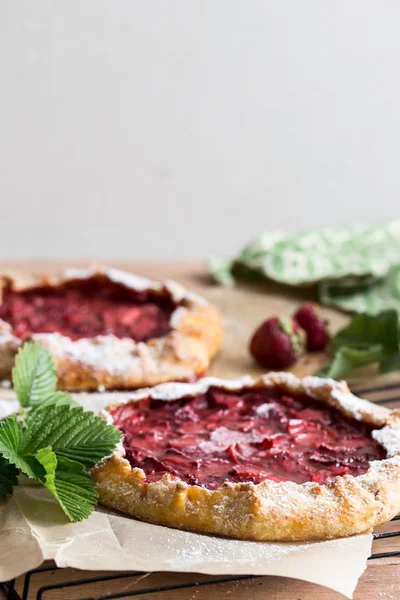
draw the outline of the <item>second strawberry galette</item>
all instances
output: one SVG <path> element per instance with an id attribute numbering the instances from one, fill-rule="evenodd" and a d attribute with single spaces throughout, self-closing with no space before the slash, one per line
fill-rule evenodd
<path id="1" fill-rule="evenodd" d="M 40 343 L 48 349 L 56 365 L 59 388 L 73 390 L 104 388 L 134 388 L 152 385 L 168 381 L 191 381 L 204 373 L 222 341 L 222 325 L 218 312 L 203 299 L 171 281 L 155 282 L 113 269 L 97 268 L 88 270 L 70 269 L 61 278 L 39 277 L 30 285 L 8 278 L 0 280 L 0 378 L 9 378 L 17 349 L 27 338 Z"/>
<path id="2" fill-rule="evenodd" d="M 108 407 L 108 418 L 124 433 L 123 450 L 104 460 L 92 471 L 102 503 L 143 520 L 174 527 L 253 540 L 302 540 L 332 538 L 364 532 L 392 518 L 400 509 L 400 419 L 397 413 L 360 399 L 351 394 L 346 384 L 312 377 L 301 379 L 287 373 L 268 374 L 256 382 L 249 377 L 234 382 L 207 378 L 193 384 L 168 384 L 134 393 L 128 401 Z"/>

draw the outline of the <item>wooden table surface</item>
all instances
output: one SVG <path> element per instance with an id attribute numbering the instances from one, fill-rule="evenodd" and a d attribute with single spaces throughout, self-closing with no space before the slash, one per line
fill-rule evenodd
<path id="1" fill-rule="evenodd" d="M 223 314 L 226 333 L 221 352 L 211 365 L 210 374 L 225 377 L 234 377 L 246 374 L 256 375 L 262 372 L 253 362 L 247 352 L 248 339 L 253 329 L 260 321 L 274 314 L 289 316 L 300 302 L 312 296 L 312 291 L 291 289 L 271 284 L 256 286 L 239 286 L 229 290 L 209 283 L 203 264 L 199 263 L 179 263 L 112 261 L 113 266 L 123 268 L 156 279 L 174 279 L 202 294 L 219 308 Z M 143 596 L 152 600 L 225 600 L 335 600 L 343 597 L 339 594 L 318 586 L 295 580 L 273 577 L 260 577 L 242 581 L 218 584 L 186 589 L 174 590 Z M 106 593 L 193 581 L 201 579 L 214 579 L 201 575 L 156 573 L 145 576 L 93 584 L 83 587 L 69 587 L 62 591 L 50 591 L 43 595 L 43 600 L 52 599 L 59 600 L 95 597 Z M 400 599 L 400 562 L 398 558 L 387 558 L 370 561 L 354 595 L 355 600 L 381 600 Z M 64 265 L 74 266 L 87 265 L 87 261 L 75 261 L 66 263 L 26 262 L 20 263 L 0 262 L 0 272 L 25 276 L 30 272 L 54 272 Z M 30 598 L 36 598 L 36 590 L 42 586 L 58 582 L 93 576 L 93 572 L 86 572 L 70 569 L 62 569 L 37 574 L 32 578 Z M 368 387 L 400 381 L 399 375 L 393 374 L 379 377 L 373 369 L 365 369 L 348 380 L 353 387 Z M 293 370 L 299 375 L 311 373 L 326 359 L 322 354 L 304 357 Z M 400 549 L 399 537 L 374 542 L 374 552 Z M 328 309 L 324 311 L 334 330 L 346 323 L 348 317 L 336 311 Z M 379 531 L 392 531 L 400 528 L 400 521 L 383 526 Z M 365 396 L 372 400 L 389 396 L 387 392 Z M 16 588 L 20 593 L 23 583 L 23 577 L 16 581 Z M 400 408 L 400 401 L 391 406 Z M 399 394 L 396 390 L 391 394 Z M 109 264 L 108 260 L 101 263 Z"/>

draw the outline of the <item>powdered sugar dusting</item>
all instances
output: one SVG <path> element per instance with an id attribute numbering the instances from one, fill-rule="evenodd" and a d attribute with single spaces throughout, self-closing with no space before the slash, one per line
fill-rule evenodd
<path id="1" fill-rule="evenodd" d="M 199 446 L 203 452 L 208 453 L 218 452 L 234 444 L 242 442 L 250 443 L 251 442 L 260 442 L 266 436 L 258 435 L 255 431 L 245 432 L 231 430 L 223 426 L 221 426 L 213 430 L 210 435 L 210 439 L 207 441 L 200 442 Z M 246 455 L 246 450 L 250 450 L 244 446 L 243 446 L 240 451 Z"/>
<path id="2" fill-rule="evenodd" d="M 118 338 L 112 335 L 104 336 L 98 336 L 92 339 L 84 338 L 74 341 L 69 338 L 58 333 L 51 334 L 34 334 L 32 337 L 33 341 L 40 342 L 48 348 L 54 358 L 66 358 L 74 361 L 78 361 L 84 365 L 89 365 L 96 369 L 104 368 L 105 365 L 109 373 L 116 374 L 123 374 L 132 368 L 132 361 L 135 357 L 138 358 L 138 344 L 132 340 L 127 338 Z"/>
<path id="3" fill-rule="evenodd" d="M 177 327 L 180 320 L 183 316 L 187 314 L 188 310 L 187 308 L 180 306 L 179 305 L 173 312 L 170 318 L 170 325 L 173 329 Z"/>
<path id="4" fill-rule="evenodd" d="M 251 387 L 254 383 L 254 379 L 248 376 L 242 378 L 233 380 L 225 380 L 213 377 L 209 377 L 203 378 L 194 383 L 177 383 L 173 382 L 169 383 L 161 384 L 147 390 L 145 395 L 140 391 L 133 393 L 128 399 L 135 400 L 150 396 L 155 399 L 160 399 L 170 401 L 184 397 L 200 395 L 206 393 L 209 388 L 213 386 L 221 387 L 225 389 L 234 390 L 239 390 L 248 386 Z"/>
<path id="5" fill-rule="evenodd" d="M 320 400 L 333 407 L 338 409 L 347 416 L 355 419 L 359 421 L 365 421 L 373 425 L 380 426 L 385 425 L 391 413 L 390 409 L 372 403 L 366 400 L 360 398 L 351 393 L 345 381 L 339 382 L 329 378 L 321 378 L 314 376 L 308 376 L 300 379 L 291 373 L 281 372 L 275 372 L 264 375 L 262 378 L 263 383 L 268 387 L 276 385 L 283 387 L 294 393 L 303 393 L 315 399 Z"/>
<path id="6" fill-rule="evenodd" d="M 374 430 L 372 433 L 372 437 L 379 443 L 384 447 L 389 457 L 400 455 L 400 427 L 395 428 L 387 426 L 379 430 Z"/>
<path id="7" fill-rule="evenodd" d="M 180 284 L 174 281 L 170 280 L 166 280 L 164 284 L 165 289 L 170 293 L 175 302 L 188 301 L 195 304 L 203 305 L 207 305 L 208 303 L 206 299 L 199 295 L 187 290 Z"/>
<path id="8" fill-rule="evenodd" d="M 266 416 L 270 413 L 273 408 L 273 406 L 272 404 L 264 403 L 256 408 L 256 413 L 257 415 Z"/>
<path id="9" fill-rule="evenodd" d="M 180 284 L 176 282 L 171 280 L 167 280 L 164 285 L 166 290 L 167 290 L 177 303 L 181 302 L 186 296 L 187 293 L 185 288 Z"/>
<path id="10" fill-rule="evenodd" d="M 339 406 L 347 412 L 352 414 L 353 418 L 360 421 L 365 420 L 371 415 L 371 407 L 373 407 L 373 417 L 375 421 L 379 420 L 383 423 L 385 422 L 390 412 L 388 408 L 372 404 L 366 400 L 359 398 L 353 394 L 339 389 L 334 389 L 332 392 L 332 396 L 337 402 Z"/>

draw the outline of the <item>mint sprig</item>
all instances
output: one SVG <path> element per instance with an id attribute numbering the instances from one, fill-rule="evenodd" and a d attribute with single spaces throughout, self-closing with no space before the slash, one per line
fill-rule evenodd
<path id="1" fill-rule="evenodd" d="M 15 361 L 15 365 L 12 371 L 12 379 L 14 388 L 19 402 L 22 407 L 34 406 L 49 397 L 56 388 L 57 380 L 55 366 L 49 353 L 44 346 L 30 342 L 26 342 L 18 352 Z"/>
<path id="2" fill-rule="evenodd" d="M 375 315 L 365 314 L 356 315 L 349 324 L 339 331 L 331 340 L 330 349 L 332 356 L 331 360 L 318 371 L 318 375 L 330 377 L 337 379 L 357 368 L 368 365 L 377 364 L 381 373 L 386 373 L 390 371 L 400 369 L 400 332 L 399 313 L 392 308 Z"/>
<path id="3" fill-rule="evenodd" d="M 89 468 L 104 457 L 111 454 L 120 440 L 120 434 L 117 428 L 107 425 L 104 420 L 90 412 L 86 412 L 79 406 L 49 404 L 42 408 L 37 408 L 28 419 L 20 450 L 24 455 L 34 455 L 38 450 L 51 446 L 58 457 L 62 456 L 68 459 L 76 461 Z"/>
<path id="4" fill-rule="evenodd" d="M 46 487 L 59 502 L 63 510 L 71 521 L 79 521 L 85 519 L 90 515 L 97 500 L 97 495 L 95 485 L 88 471 L 80 464 L 62 457 L 57 457 L 56 453 L 51 450 L 51 447 L 41 449 L 36 453 L 35 457 L 45 470 L 44 483 Z"/>
<path id="5" fill-rule="evenodd" d="M 0 454 L 12 464 L 21 472 L 31 478 L 40 479 L 42 473 L 40 465 L 36 461 L 35 457 L 20 450 L 23 444 L 23 436 L 24 432 L 22 423 L 18 421 L 15 416 L 11 416 L 0 423 Z"/>
<path id="6" fill-rule="evenodd" d="M 98 461 L 112 453 L 122 436 L 119 431 L 91 412 L 86 412 L 67 393 L 56 391 L 56 381 L 54 364 L 47 350 L 41 345 L 27 342 L 20 350 L 12 373 L 14 386 L 22 408 L 18 416 L 13 415 L 0 423 L 0 498 L 5 498 L 12 494 L 12 487 L 17 484 L 17 474 L 23 474 L 44 485 L 58 501 L 62 509 L 71 521 L 79 521 L 88 517 L 96 503 L 97 497 L 95 485 L 91 478 L 89 470 Z"/>
<path id="7" fill-rule="evenodd" d="M 18 481 L 17 477 L 18 473 L 18 469 L 14 465 L 9 463 L 4 457 L 0 456 L 0 499 L 4 499 L 11 495 L 13 490 L 13 486 L 17 485 Z"/>

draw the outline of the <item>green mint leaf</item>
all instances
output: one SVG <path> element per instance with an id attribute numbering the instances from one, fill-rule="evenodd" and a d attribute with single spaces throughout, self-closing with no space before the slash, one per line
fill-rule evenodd
<path id="1" fill-rule="evenodd" d="M 85 412 L 82 407 L 75 407 L 68 405 L 52 405 L 44 407 L 39 407 L 30 415 L 24 437 L 21 451 L 25 454 L 34 454 L 43 447 L 51 446 L 57 457 L 63 456 L 68 459 L 76 461 L 86 466 L 90 467 L 103 458 L 111 454 L 121 439 L 121 433 L 113 426 L 108 424 L 101 418 L 90 412 Z"/>
<path id="2" fill-rule="evenodd" d="M 339 378 L 356 368 L 373 364 L 378 364 L 382 373 L 400 369 L 399 315 L 396 310 L 390 309 L 375 315 L 367 314 L 356 315 L 347 326 L 340 330 L 332 339 L 330 346 L 333 357 L 317 374 L 335 378 Z"/>
<path id="3" fill-rule="evenodd" d="M 79 407 L 80 405 L 73 399 L 71 395 L 66 392 L 60 391 L 55 391 L 41 402 L 33 407 L 31 411 L 27 413 L 26 418 L 28 422 L 32 417 L 36 411 L 41 409 L 52 405 L 57 406 L 62 406 Z"/>
<path id="4" fill-rule="evenodd" d="M 347 346 L 360 349 L 364 349 L 374 345 L 381 344 L 385 354 L 399 354 L 399 313 L 395 310 L 391 309 L 382 312 L 376 315 L 364 314 L 356 315 L 347 326 L 342 329 L 336 334 L 332 340 L 331 345 L 333 352 L 343 346 Z"/>
<path id="5" fill-rule="evenodd" d="M 21 450 L 23 443 L 23 431 L 21 423 L 17 421 L 15 416 L 11 416 L 0 423 L 0 454 L 11 463 L 17 467 L 21 471 L 29 477 L 41 480 L 43 472 L 40 466 L 37 462 L 34 457 L 28 455 Z"/>
<path id="6" fill-rule="evenodd" d="M 50 355 L 46 348 L 40 344 L 30 342 L 26 342 L 19 350 L 15 360 L 15 365 L 12 371 L 12 379 L 15 391 L 19 401 L 22 407 L 34 406 L 39 403 L 52 394 L 55 390 L 57 381 L 55 367 Z"/>
<path id="7" fill-rule="evenodd" d="M 47 488 L 59 502 L 62 509 L 71 521 L 80 521 L 88 517 L 91 513 L 97 501 L 96 487 L 88 471 L 80 464 L 62 457 L 57 457 L 51 447 L 41 449 L 36 453 L 35 457 L 43 467 L 45 472 L 44 484 Z"/>
<path id="8" fill-rule="evenodd" d="M 18 469 L 14 465 L 10 463 L 4 458 L 0 456 L 0 499 L 5 499 L 12 495 L 14 486 L 18 485 L 18 481 L 17 477 L 18 473 Z"/>
<path id="9" fill-rule="evenodd" d="M 58 501 L 65 513 L 71 521 L 79 521 L 89 516 L 97 500 L 96 488 L 87 469 L 106 456 L 111 454 L 122 437 L 119 431 L 91 412 L 86 412 L 67 393 L 56 391 L 56 379 L 55 368 L 50 355 L 43 346 L 27 342 L 19 351 L 13 371 L 13 383 L 25 417 L 26 425 L 20 422 L 13 416 L 0 423 L 0 499 L 11 494 L 18 470 L 44 484 Z"/>
<path id="10" fill-rule="evenodd" d="M 376 345 L 362 350 L 345 346 L 341 347 L 335 354 L 333 358 L 317 372 L 317 375 L 337 379 L 342 377 L 354 369 L 376 363 L 381 361 L 383 357 L 383 349 L 381 345 Z"/>

